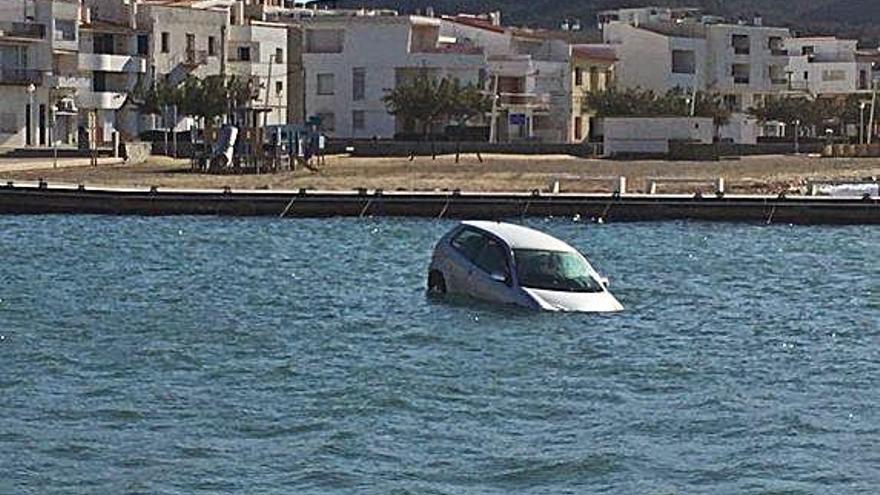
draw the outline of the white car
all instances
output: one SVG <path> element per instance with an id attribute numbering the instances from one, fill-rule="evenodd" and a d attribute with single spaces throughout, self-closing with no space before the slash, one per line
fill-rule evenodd
<path id="1" fill-rule="evenodd" d="M 564 242 L 536 230 L 508 223 L 484 221 L 465 221 L 443 236 L 435 248 L 428 273 L 428 289 L 430 293 L 465 295 L 490 302 L 515 305 L 544 310 L 588 312 L 614 312 L 624 310 L 622 306 L 608 290 L 608 281 L 597 273 L 583 255 Z"/>

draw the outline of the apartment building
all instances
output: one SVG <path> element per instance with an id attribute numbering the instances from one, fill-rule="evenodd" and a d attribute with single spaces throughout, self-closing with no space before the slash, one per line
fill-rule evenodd
<path id="1" fill-rule="evenodd" d="M 786 73 L 789 89 L 793 91 L 802 91 L 812 96 L 837 95 L 870 91 L 876 58 L 859 52 L 857 40 L 838 39 L 834 37 L 801 37 L 785 39 L 785 47 L 789 56 L 789 62 Z"/>
<path id="2" fill-rule="evenodd" d="M 289 85 L 288 76 L 288 28 L 282 24 L 245 20 L 246 24 L 229 26 L 228 30 L 226 74 L 254 81 L 258 91 L 257 99 L 249 105 L 259 121 L 249 123 L 253 125 L 270 125 L 287 123 Z"/>
<path id="3" fill-rule="evenodd" d="M 371 15 L 326 15 L 302 20 L 303 38 L 302 62 L 306 114 L 319 117 L 325 132 L 333 138 L 393 138 L 396 134 L 418 132 L 388 113 L 382 97 L 398 85 L 407 83 L 422 73 L 436 78 L 450 77 L 459 79 L 463 84 L 480 82 L 485 68 L 485 56 L 479 47 L 458 43 L 440 35 L 442 20 L 428 17 L 377 14 Z"/>
<path id="4" fill-rule="evenodd" d="M 41 2 L 30 5 L 26 15 L 25 9 L 4 10 L 4 17 L 0 22 L 0 100 L 3 104 L 0 108 L 0 146 L 46 145 L 51 141 L 50 120 L 50 96 L 47 83 L 51 70 L 53 33 L 44 22 L 52 17 L 51 4 Z"/>
<path id="5" fill-rule="evenodd" d="M 624 22 L 612 21 L 602 25 L 603 41 L 616 46 L 618 58 L 616 80 L 622 87 L 638 87 L 663 92 L 676 87 L 688 91 L 697 90 L 721 95 L 726 105 L 733 113 L 731 123 L 720 130 L 720 137 L 738 142 L 754 142 L 758 134 L 757 123 L 746 114 L 748 109 L 761 104 L 768 95 L 779 94 L 787 89 L 788 52 L 785 48 L 785 40 L 791 37 L 788 29 L 763 26 L 758 18 L 751 24 L 725 24 L 685 18 L 673 21 L 646 21 L 637 26 Z"/>
<path id="6" fill-rule="evenodd" d="M 500 27 L 500 14 L 482 17 L 461 15 L 444 19 L 440 33 L 448 39 L 482 48 L 487 56 L 488 79 L 486 89 L 497 96 L 490 120 L 490 141 L 497 142 L 534 141 L 543 142 L 575 142 L 583 140 L 588 130 L 580 104 L 585 85 L 575 85 L 576 73 L 583 70 L 589 71 L 603 69 L 603 78 L 610 67 L 605 61 L 587 60 L 582 56 L 576 62 L 571 44 L 565 39 L 546 32 Z"/>

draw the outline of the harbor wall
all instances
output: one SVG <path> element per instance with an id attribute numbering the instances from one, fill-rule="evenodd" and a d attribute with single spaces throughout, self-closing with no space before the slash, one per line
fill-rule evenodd
<path id="1" fill-rule="evenodd" d="M 499 219 L 528 216 L 580 218 L 584 220 L 625 221 L 690 220 L 809 224 L 880 224 L 880 199 L 860 198 L 749 196 L 628 195 L 586 194 L 492 193 L 443 192 L 427 193 L 365 191 L 344 192 L 278 191 L 96 189 L 73 186 L 25 185 L 0 185 L 0 214 L 36 214 L 53 213 L 131 215 L 211 215 L 291 217 L 386 216 L 444 218 Z"/>

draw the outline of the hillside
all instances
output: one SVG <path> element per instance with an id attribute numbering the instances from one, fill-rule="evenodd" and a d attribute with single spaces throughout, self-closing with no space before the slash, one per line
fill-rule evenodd
<path id="1" fill-rule="evenodd" d="M 431 6 L 439 13 L 502 11 L 505 24 L 552 28 L 558 26 L 567 18 L 579 19 L 586 28 L 593 28 L 596 12 L 607 9 L 648 5 L 661 5 L 699 7 L 708 13 L 734 18 L 751 18 L 757 13 L 764 17 L 765 24 L 791 27 L 799 33 L 810 34 L 835 34 L 842 37 L 857 37 L 867 46 L 876 46 L 880 40 L 880 0 L 647 0 L 643 2 L 628 0 L 411 0 L 407 2 L 388 0 L 338 0 L 339 7 L 381 7 L 392 8 L 411 13 Z"/>

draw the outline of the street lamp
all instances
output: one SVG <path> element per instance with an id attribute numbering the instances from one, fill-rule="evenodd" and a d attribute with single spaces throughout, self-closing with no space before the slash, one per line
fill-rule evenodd
<path id="1" fill-rule="evenodd" d="M 29 139 L 29 145 L 34 145 L 35 138 L 33 131 L 33 125 L 34 121 L 33 117 L 34 103 L 34 94 L 36 90 L 36 86 L 32 83 L 27 86 L 26 91 L 27 91 L 29 100 L 27 121 L 26 123 L 28 127 L 26 131 L 26 135 Z"/>
<path id="2" fill-rule="evenodd" d="M 800 119 L 795 119 L 794 122 L 795 127 L 794 138 L 794 152 L 795 154 L 799 154 L 799 134 L 800 126 L 801 122 Z"/>

